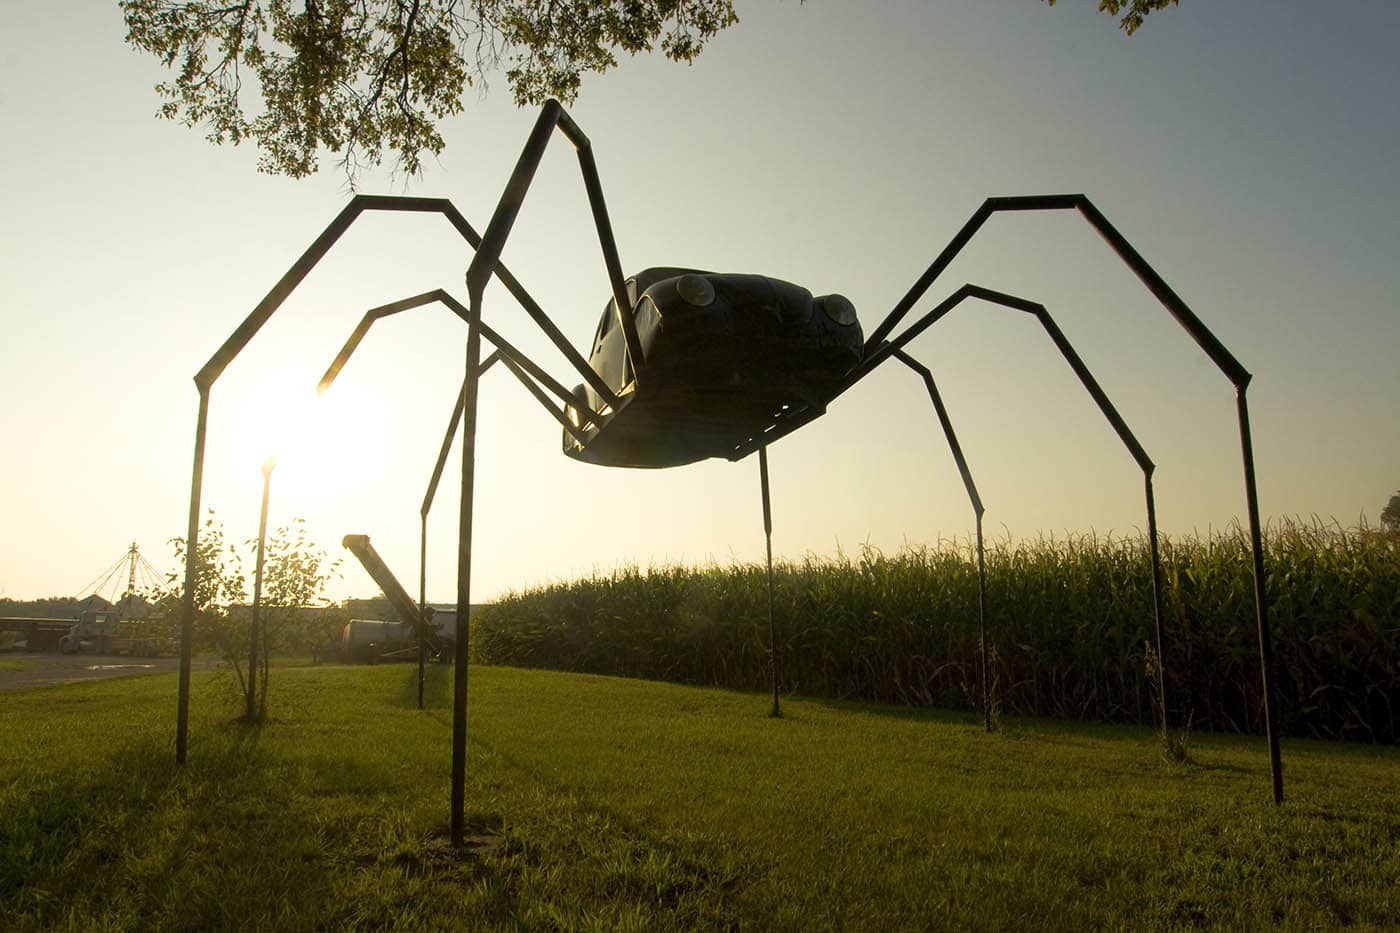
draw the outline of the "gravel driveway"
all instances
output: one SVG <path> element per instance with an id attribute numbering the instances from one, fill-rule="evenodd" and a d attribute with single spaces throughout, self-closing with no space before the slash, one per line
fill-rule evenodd
<path id="1" fill-rule="evenodd" d="M 107 656 L 87 654 L 29 653 L 2 653 L 0 657 L 0 691 L 4 691 L 155 673 L 176 672 L 179 668 L 179 659 L 172 657 L 154 657 Z M 211 659 L 196 658 L 194 662 L 195 669 L 207 669 L 217 663 Z"/>

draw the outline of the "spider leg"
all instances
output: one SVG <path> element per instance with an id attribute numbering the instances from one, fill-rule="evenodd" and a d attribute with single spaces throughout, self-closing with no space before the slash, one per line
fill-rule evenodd
<path id="1" fill-rule="evenodd" d="M 1153 483 L 1155 465 L 1082 358 L 1043 304 L 968 283 L 920 319 L 894 341 L 887 342 L 873 359 L 873 366 L 893 356 L 922 375 L 938 414 L 976 513 L 977 522 L 980 576 L 982 560 L 982 504 L 929 370 L 910 357 L 902 347 L 966 300 L 974 299 L 1029 314 L 1036 318 L 1091 397 L 1143 474 L 1152 578 L 1154 629 L 1160 686 L 1159 711 L 1164 729 L 1169 725 L 1168 683 L 1165 663 L 1160 555 Z M 986 645 L 984 625 L 983 663 L 985 684 Z"/>
<path id="2" fill-rule="evenodd" d="M 1084 194 L 1066 194 L 987 198 L 865 342 L 866 354 L 879 347 L 892 330 L 993 214 L 1004 212 L 1029 212 L 1075 210 L 1090 224 L 1238 389 L 1249 382 L 1250 374 L 1141 255 Z"/>
<path id="3" fill-rule="evenodd" d="M 383 318 L 409 310 L 439 302 L 465 321 L 469 320 L 469 310 L 442 288 L 416 295 L 368 310 L 355 328 L 317 385 L 318 394 L 326 391 L 347 363 L 374 323 Z M 589 419 L 601 417 L 576 396 L 502 336 L 483 322 L 480 326 L 483 335 L 496 349 L 496 354 L 502 362 L 508 362 L 525 371 L 565 403 L 574 407 Z M 563 415 L 546 399 L 542 401 L 558 421 L 564 419 Z M 568 430 L 576 436 L 581 436 L 570 423 Z"/>
<path id="4" fill-rule="evenodd" d="M 978 567 L 978 600 L 980 679 L 985 732 L 993 732 L 988 671 L 988 644 L 985 614 L 986 591 L 985 580 L 985 558 L 983 532 L 984 507 L 945 406 L 929 368 L 916 360 L 902 350 L 896 350 L 893 356 L 922 377 L 975 513 L 976 540 Z"/>
<path id="5" fill-rule="evenodd" d="M 367 211 L 373 211 L 441 214 L 476 251 L 481 245 L 481 237 L 449 200 L 438 198 L 356 195 L 323 231 L 195 376 L 196 385 L 204 389 L 210 387 L 222 372 L 361 214 Z M 582 378 L 611 403 L 617 402 L 615 395 L 503 263 L 496 262 L 492 272 L 569 361 Z"/>
<path id="6" fill-rule="evenodd" d="M 764 527 L 766 542 L 767 598 L 770 658 L 770 671 L 772 694 L 772 706 L 769 714 L 770 718 L 782 718 L 779 697 L 778 646 L 776 636 L 774 610 L 774 586 L 772 544 L 772 525 L 767 453 L 767 446 L 759 447 L 760 484 Z"/>
<path id="7" fill-rule="evenodd" d="M 486 283 L 499 267 L 500 256 L 553 132 L 558 129 L 575 148 L 599 239 L 627 351 L 635 374 L 642 368 L 644 361 L 618 252 L 589 139 L 556 100 L 549 100 L 543 107 L 466 273 L 469 296 L 473 307 L 478 309 Z M 609 391 L 604 397 L 615 403 L 615 396 Z"/>
<path id="8" fill-rule="evenodd" d="M 1248 371 L 1105 216 L 1082 194 L 988 198 L 977 210 L 864 343 L 864 360 L 832 396 L 833 400 L 895 351 L 889 345 L 903 346 L 905 334 L 891 341 L 888 336 L 977 232 L 995 213 L 1075 210 L 1091 225 L 1235 387 L 1252 562 L 1253 582 L 1263 699 L 1263 718 L 1269 749 L 1273 801 L 1278 805 L 1283 799 L 1282 765 L 1275 716 L 1274 668 L 1256 475 L 1246 390 L 1252 378 Z M 821 411 L 805 409 L 791 418 L 779 418 L 760 438 L 768 445 L 819 416 Z M 961 290 L 937 308 L 909 330 L 923 329 L 960 301 Z M 756 449 L 759 440 L 752 440 L 736 448 L 732 459 L 738 459 Z"/>
<path id="9" fill-rule="evenodd" d="M 474 375 L 465 377 L 420 510 L 420 604 L 426 607 L 426 521 L 458 423 L 463 417 L 470 385 L 499 360 L 567 432 L 583 442 L 585 435 L 546 394 L 540 383 L 590 418 L 598 416 L 536 364 L 488 326 L 481 322 L 480 328 L 484 335 L 496 348 L 475 370 Z M 469 320 L 469 310 L 443 289 L 437 289 L 373 308 L 363 315 L 317 385 L 318 394 L 326 392 L 342 371 L 373 325 L 386 317 L 435 303 L 442 304 L 464 320 Z M 422 708 L 423 676 L 423 641 L 419 641 L 419 708 Z"/>
<path id="10" fill-rule="evenodd" d="M 481 245 L 481 238 L 449 200 L 432 198 L 356 195 L 337 215 L 194 376 L 199 398 L 192 469 L 191 494 L 186 540 L 187 549 L 180 631 L 181 645 L 177 711 L 176 762 L 185 763 L 188 747 L 188 719 L 197 564 L 196 560 L 204 457 L 210 394 L 220 375 L 359 216 L 367 211 L 375 211 L 441 214 L 475 250 Z M 612 405 L 617 397 L 501 262 L 493 261 L 491 270 L 587 382 Z"/>
<path id="11" fill-rule="evenodd" d="M 640 381 L 644 362 L 612 230 L 588 138 L 557 101 L 548 101 L 543 107 L 465 275 L 468 292 L 465 395 L 462 426 L 463 441 L 457 585 L 459 637 L 456 642 L 453 703 L 451 817 L 451 839 L 459 845 L 464 835 L 467 677 L 467 636 L 470 630 L 470 595 L 474 477 L 474 450 L 477 416 L 477 374 L 482 334 L 482 300 L 486 284 L 499 267 L 501 254 L 553 132 L 558 129 L 575 147 L 603 253 L 634 377 Z"/>

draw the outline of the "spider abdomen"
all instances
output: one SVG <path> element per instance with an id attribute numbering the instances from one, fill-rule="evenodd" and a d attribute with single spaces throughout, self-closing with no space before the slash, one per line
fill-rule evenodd
<path id="1" fill-rule="evenodd" d="M 579 420 L 583 441 L 565 431 L 564 451 L 576 459 L 608 466 L 667 467 L 730 454 L 793 409 L 823 405 L 861 358 L 863 335 L 852 304 L 838 294 L 816 297 L 799 285 L 760 275 L 722 274 L 675 268 L 647 269 L 628 282 L 642 363 L 637 367 L 629 357 L 615 302 L 607 304 L 588 362 L 620 398 L 612 408 L 591 388 L 578 387 L 579 398 L 600 417 L 590 420 L 570 405 L 570 420 Z"/>

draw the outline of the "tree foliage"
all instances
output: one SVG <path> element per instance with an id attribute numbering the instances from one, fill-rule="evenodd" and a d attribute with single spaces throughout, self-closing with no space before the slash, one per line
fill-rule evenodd
<path id="1" fill-rule="evenodd" d="M 1400 492 L 1396 492 L 1390 499 L 1382 511 L 1380 517 L 1381 524 L 1389 531 L 1400 534 Z"/>
<path id="2" fill-rule="evenodd" d="M 246 600 L 247 582 L 242 569 L 242 559 L 236 547 L 226 541 L 222 524 L 211 512 L 199 532 L 195 552 L 194 613 L 193 621 L 195 646 L 200 650 L 212 650 L 229 663 L 238 683 L 240 693 L 247 693 L 247 683 L 242 662 L 247 658 L 246 648 L 249 629 L 232 619 L 230 609 Z M 168 614 L 180 612 L 185 590 L 182 569 L 168 575 L 168 587 L 158 598 Z M 186 538 L 170 539 L 177 566 L 184 568 L 187 550 Z"/>
<path id="3" fill-rule="evenodd" d="M 1120 16 L 1119 25 L 1126 34 L 1131 35 L 1142 26 L 1146 17 L 1153 12 L 1177 5 L 1178 0 L 1100 0 L 1098 7 L 1100 11 L 1113 16 Z M 1057 0 L 1046 0 L 1047 4 L 1053 6 Z"/>
<path id="4" fill-rule="evenodd" d="M 335 153 L 352 185 L 362 167 L 379 165 L 390 155 L 396 169 L 417 174 L 424 152 L 437 156 L 445 146 L 437 122 L 460 112 L 467 88 L 486 88 L 488 75 L 502 68 L 517 105 L 538 104 L 551 97 L 572 102 L 586 73 L 602 73 L 617 65 L 619 53 L 633 55 L 658 49 L 673 62 L 692 62 L 715 34 L 739 22 L 730 0 L 306 0 L 121 0 L 129 45 L 155 56 L 173 75 L 156 86 L 162 117 L 205 128 L 209 140 L 217 144 L 254 140 L 261 153 L 259 170 L 299 178 L 316 172 L 322 150 Z M 1100 0 L 1099 9 L 1121 18 L 1121 27 L 1131 35 L 1147 15 L 1177 0 Z M 259 113 L 246 106 L 244 81 L 255 84 L 263 107 Z"/>
<path id="5" fill-rule="evenodd" d="M 255 566 L 257 540 L 246 541 L 246 554 L 227 542 L 222 524 L 211 513 L 202 526 L 196 547 L 194 639 L 199 650 L 216 652 L 228 665 L 236 679 L 239 693 L 259 719 L 266 713 L 269 656 L 283 647 L 322 646 L 327 637 L 327 627 L 340 625 L 338 617 L 322 618 L 323 589 L 338 572 L 339 563 L 311 540 L 301 519 L 279 528 L 266 540 L 260 608 L 258 667 L 262 672 L 258 696 L 249 698 L 252 683 L 260 679 L 245 674 L 250 652 L 252 614 L 247 603 L 249 581 L 244 571 L 245 563 Z M 168 612 L 178 613 L 184 590 L 182 572 L 169 575 L 169 587 L 160 597 Z M 177 561 L 183 566 L 186 550 L 185 538 L 171 539 Z"/>
<path id="6" fill-rule="evenodd" d="M 319 149 L 337 153 L 351 180 L 362 164 L 379 165 L 388 150 L 406 172 L 417 173 L 423 151 L 438 154 L 445 145 L 436 121 L 460 112 L 465 89 L 484 84 L 489 73 L 503 66 L 517 104 L 538 103 L 550 97 L 573 100 L 585 72 L 602 72 L 616 65 L 619 51 L 635 54 L 657 48 L 674 61 L 692 61 L 712 35 L 738 21 L 731 0 L 304 0 L 230 0 L 210 2 L 122 0 L 128 43 L 157 57 L 174 75 L 156 87 L 163 117 L 206 127 L 213 143 L 255 140 L 261 151 L 260 170 L 301 178 L 317 170 Z M 250 118 L 242 98 L 245 78 L 258 84 L 264 109 Z"/>
<path id="7" fill-rule="evenodd" d="M 302 519 L 298 518 L 289 525 L 279 527 L 266 541 L 260 604 L 259 663 L 262 671 L 256 705 L 258 719 L 265 717 L 269 682 L 269 660 L 272 652 L 292 646 L 313 643 L 317 652 L 325 635 L 326 621 L 320 617 L 324 608 L 322 594 L 326 586 L 338 572 L 339 560 L 331 561 L 326 551 L 311 540 Z M 249 552 L 255 554 L 257 543 L 255 539 L 248 542 Z"/>

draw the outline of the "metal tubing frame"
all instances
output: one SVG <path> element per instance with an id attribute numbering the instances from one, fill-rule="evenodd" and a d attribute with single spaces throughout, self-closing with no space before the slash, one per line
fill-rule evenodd
<path id="1" fill-rule="evenodd" d="M 318 383 L 318 392 L 327 391 L 344 368 L 375 322 L 392 314 L 437 302 L 442 304 L 464 319 L 468 316 L 467 309 L 441 288 L 369 310 L 362 319 Z M 563 428 L 582 440 L 581 431 L 558 409 L 526 370 L 535 371 L 539 367 L 484 324 L 482 332 L 496 347 L 480 364 L 475 373 L 479 379 L 498 362 L 502 363 Z M 420 517 L 425 523 L 432 504 L 466 403 L 467 386 L 464 381 L 450 417 L 420 510 Z M 422 557 L 426 550 L 425 541 L 420 543 L 420 589 L 425 590 L 425 572 Z M 585 405 L 576 405 L 583 412 L 590 412 Z"/>
<path id="2" fill-rule="evenodd" d="M 1252 375 L 1091 201 L 1083 194 L 988 198 L 977 210 L 866 341 L 866 358 L 874 348 L 878 357 L 888 335 L 989 218 L 995 213 L 1076 210 L 1135 274 L 1235 387 L 1250 539 L 1265 726 L 1270 762 L 1272 798 L 1276 805 L 1283 801 L 1282 763 L 1275 717 L 1274 663 L 1265 584 L 1266 580 L 1252 438 L 1245 395 Z M 1155 523 L 1155 507 L 1149 474 L 1146 483 L 1148 513 Z M 1154 596 L 1160 603 L 1160 581 L 1154 577 Z M 861 374 L 880 362 L 877 358 L 861 368 Z"/>
<path id="3" fill-rule="evenodd" d="M 193 458 L 190 502 L 187 527 L 185 579 L 181 605 L 180 634 L 180 663 L 177 691 L 177 715 L 176 758 L 177 764 L 184 764 L 187 758 L 189 698 L 192 660 L 193 624 L 198 568 L 197 547 L 202 488 L 202 477 L 206 443 L 209 401 L 209 385 L 198 385 L 199 401 Z"/>
<path id="4" fill-rule="evenodd" d="M 866 341 L 866 354 L 879 347 L 888 335 L 991 216 L 1003 212 L 1030 212 L 1075 210 L 1079 212 L 1234 384 L 1248 383 L 1250 375 L 1230 352 L 1086 196 L 1081 194 L 988 197 Z"/>
<path id="5" fill-rule="evenodd" d="M 1130 243 L 1084 194 L 1068 194 L 987 198 L 865 342 L 864 362 L 857 366 L 828 401 L 834 400 L 906 342 L 907 331 L 893 341 L 885 339 L 991 216 L 1001 212 L 1078 211 L 1230 381 L 1236 390 L 1253 570 L 1265 727 L 1269 751 L 1274 804 L 1283 802 L 1282 764 L 1275 718 L 1274 663 L 1269 625 L 1262 538 L 1252 440 L 1245 393 L 1253 377 Z M 762 444 L 770 445 L 820 415 L 821 411 L 809 409 L 789 420 L 778 423 L 767 433 L 736 448 L 730 459 L 741 459 Z"/>
<path id="6" fill-rule="evenodd" d="M 544 104 L 467 272 L 466 280 L 470 297 L 478 307 L 486 282 L 498 267 L 501 253 L 554 131 L 558 129 L 575 148 L 597 232 L 628 354 L 632 362 L 634 377 L 640 381 L 639 371 L 644 361 L 618 252 L 589 139 L 557 101 L 551 99 Z M 612 404 L 617 405 L 617 396 L 611 390 L 600 394 Z"/>
<path id="7" fill-rule="evenodd" d="M 198 531 L 211 390 L 223 372 L 351 225 L 365 211 L 441 214 L 474 250 L 480 248 L 483 240 L 448 199 L 388 196 L 356 195 L 319 235 L 196 374 L 194 380 L 199 397 L 192 468 L 190 505 L 186 541 L 185 584 L 181 607 L 181 642 L 177 700 L 176 762 L 182 764 L 187 760 L 190 686 L 192 659 L 194 605 L 198 574 Z M 594 390 L 611 404 L 617 404 L 618 398 L 499 259 L 499 244 L 488 274 L 478 284 L 483 288 L 490 276 L 496 277 Z"/>
<path id="8" fill-rule="evenodd" d="M 389 316 L 435 303 L 441 303 L 465 322 L 469 319 L 469 309 L 443 289 L 439 288 L 371 309 L 361 319 L 318 383 L 317 392 L 326 391 L 347 363 L 374 323 Z M 564 402 L 573 405 L 589 420 L 596 420 L 602 416 L 588 407 L 586 403 L 492 328 L 482 322 L 482 333 L 493 345 L 501 356 L 510 359 L 520 368 L 526 371 Z"/>
<path id="9" fill-rule="evenodd" d="M 970 484 L 970 474 L 965 471 L 965 465 L 928 369 L 911 358 L 902 348 L 908 342 L 963 301 L 973 298 L 1030 314 L 1038 320 L 1143 473 L 1152 579 L 1154 629 L 1158 662 L 1157 669 L 1160 690 L 1159 712 L 1163 729 L 1169 728 L 1168 680 L 1165 659 L 1160 557 L 1153 485 L 1155 465 L 1060 327 L 1043 304 L 978 286 L 966 285 L 954 296 L 919 321 L 911 333 L 902 334 L 898 340 L 887 345 L 890 354 L 922 374 L 952 445 L 966 484 Z M 983 561 L 981 527 L 981 515 L 978 511 L 979 566 Z M 983 627 L 983 660 L 985 681 L 986 647 Z M 987 724 L 990 729 L 990 706 L 987 706 Z M 974 500 L 974 509 L 980 508 L 980 500 Z M 976 491 L 969 486 L 970 495 Z M 979 571 L 979 585 L 983 585 Z"/>
<path id="10" fill-rule="evenodd" d="M 501 362 L 568 433 L 581 441 L 585 440 L 581 429 L 573 424 L 531 377 L 535 376 L 581 411 L 594 418 L 599 417 L 541 368 L 483 322 L 481 331 L 496 348 L 480 365 L 476 371 L 477 379 L 497 362 Z M 317 393 L 328 391 L 376 322 L 392 315 L 436 303 L 442 304 L 463 320 L 469 320 L 469 310 L 443 289 L 433 290 L 373 308 L 365 313 L 318 383 Z M 466 399 L 467 388 L 465 382 L 458 396 L 420 512 L 420 610 L 426 610 L 426 528 L 427 518 Z M 425 647 L 420 637 L 418 649 L 418 709 L 423 709 Z"/>
<path id="11" fill-rule="evenodd" d="M 770 491 L 767 455 L 767 447 L 759 447 L 759 463 L 763 521 L 766 541 L 767 601 L 770 655 L 770 672 L 772 695 L 772 706 L 769 714 L 770 718 L 781 718 L 782 714 L 779 701 L 778 645 L 776 637 L 774 603 L 774 585 Z"/>
<path id="12" fill-rule="evenodd" d="M 420 516 L 420 542 L 419 609 L 425 618 L 427 613 L 426 594 L 426 561 L 427 529 L 426 516 Z M 426 639 L 420 635 L 417 647 L 417 709 L 423 711 L 424 705 L 425 655 Z"/>
<path id="13" fill-rule="evenodd" d="M 256 669 L 258 660 L 259 632 L 266 535 L 273 461 L 269 459 L 262 465 L 263 483 L 261 498 L 258 541 L 256 556 L 254 589 L 250 630 L 250 654 L 247 693 L 246 715 L 249 722 L 255 721 L 257 712 Z"/>
<path id="14" fill-rule="evenodd" d="M 420 609 L 426 613 L 426 572 L 427 520 L 432 498 L 435 492 L 448 455 L 452 437 L 465 402 L 465 386 L 458 396 L 450 423 L 429 486 L 429 491 L 420 510 Z M 424 709 L 423 695 L 424 691 L 425 663 L 423 642 L 420 638 L 418 658 L 418 710 Z M 483 360 L 478 370 L 478 375 L 482 375 L 499 360 L 498 354 L 493 353 Z"/>
<path id="15" fill-rule="evenodd" d="M 576 148 L 628 352 L 632 360 L 634 377 L 640 383 L 643 359 L 624 279 L 589 140 L 556 100 L 545 103 L 503 192 L 465 276 L 469 297 L 468 326 L 463 393 L 463 446 L 459 528 L 457 604 L 459 636 L 456 641 L 451 804 L 451 836 L 454 846 L 463 843 L 466 739 L 468 641 L 470 629 L 470 593 L 475 441 L 483 296 L 486 283 L 496 271 L 505 244 L 554 130 L 559 129 Z"/>
<path id="16" fill-rule="evenodd" d="M 480 329 L 483 335 L 495 348 L 478 369 L 478 377 L 499 360 L 567 432 L 581 442 L 587 441 L 583 431 L 569 420 L 562 409 L 556 408 L 535 379 L 589 418 L 601 417 L 589 409 L 545 371 L 483 322 Z M 441 288 L 367 311 L 316 386 L 318 393 L 326 392 L 339 375 L 374 323 L 387 316 L 439 302 L 465 321 L 469 316 L 467 308 Z"/>
<path id="17" fill-rule="evenodd" d="M 895 357 L 922 377 L 974 510 L 975 517 L 978 566 L 978 608 L 980 659 L 980 681 L 984 719 L 984 730 L 989 733 L 993 731 L 988 670 L 988 642 L 985 611 L 985 567 L 983 537 L 983 517 L 985 509 L 947 411 L 929 368 L 902 351 L 895 351 Z"/>

